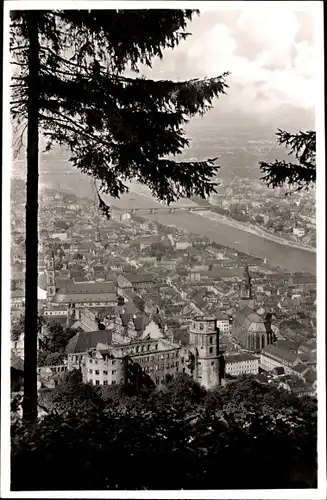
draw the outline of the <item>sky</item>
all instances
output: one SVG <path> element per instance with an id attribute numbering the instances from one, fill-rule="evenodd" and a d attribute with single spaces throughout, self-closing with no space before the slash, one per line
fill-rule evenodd
<path id="1" fill-rule="evenodd" d="M 293 114 L 295 119 L 301 115 L 309 118 L 314 116 L 316 93 L 318 60 L 317 45 L 315 41 L 314 10 L 318 2 L 312 2 L 312 11 L 305 12 L 296 10 L 298 2 L 290 4 L 275 2 L 247 2 L 246 8 L 242 11 L 224 10 L 206 11 L 197 16 L 188 24 L 187 31 L 193 34 L 173 50 L 165 49 L 164 60 L 154 59 L 152 70 L 141 68 L 144 75 L 153 78 L 175 79 L 179 80 L 217 76 L 226 71 L 232 72 L 227 81 L 229 87 L 227 96 L 221 97 L 215 108 L 223 115 L 263 116 L 272 117 L 278 114 Z"/>

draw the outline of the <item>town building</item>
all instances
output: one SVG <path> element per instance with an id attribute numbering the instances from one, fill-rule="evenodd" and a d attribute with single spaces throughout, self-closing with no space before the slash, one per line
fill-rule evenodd
<path id="1" fill-rule="evenodd" d="M 218 327 L 221 334 L 229 334 L 230 330 L 230 321 L 228 317 L 220 316 L 217 320 L 217 327 Z"/>
<path id="2" fill-rule="evenodd" d="M 286 374 L 292 374 L 296 373 L 298 375 L 297 371 L 295 369 L 296 365 L 301 364 L 300 356 L 289 351 L 276 346 L 277 345 L 268 345 L 262 349 L 260 355 L 260 367 L 265 371 L 270 371 L 278 367 L 283 367 Z"/>
<path id="3" fill-rule="evenodd" d="M 72 306 L 72 313 L 75 314 L 75 319 L 79 319 L 80 309 L 87 307 L 105 307 L 118 305 L 118 297 L 116 284 L 112 282 L 94 282 L 88 281 L 77 283 L 67 280 L 57 286 L 55 275 L 54 262 L 53 254 L 48 260 L 46 275 L 46 287 L 47 311 L 46 315 L 50 315 L 51 307 L 59 307 L 60 308 Z"/>
<path id="4" fill-rule="evenodd" d="M 238 354 L 225 356 L 225 374 L 228 374 L 232 376 L 237 376 L 245 374 L 252 374 L 257 375 L 259 372 L 259 358 L 247 353 Z"/>

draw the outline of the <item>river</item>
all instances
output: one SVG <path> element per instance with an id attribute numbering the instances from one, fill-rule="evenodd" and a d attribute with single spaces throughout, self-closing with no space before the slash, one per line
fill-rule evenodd
<path id="1" fill-rule="evenodd" d="M 150 220 L 155 220 L 165 225 L 173 225 L 192 233 L 206 236 L 212 240 L 224 246 L 230 247 L 250 255 L 264 259 L 266 257 L 271 266 L 278 266 L 293 272 L 306 271 L 316 275 L 316 254 L 312 252 L 284 245 L 267 239 L 258 235 L 253 234 L 220 221 L 213 220 L 202 217 L 198 212 L 183 212 L 175 211 L 174 213 L 164 212 L 157 212 L 154 214 L 145 211 L 137 212 L 141 217 Z M 118 208 L 154 208 L 160 206 L 160 203 L 134 191 L 124 196 L 119 200 L 106 196 L 104 198 L 107 203 Z M 184 206 L 192 204 L 189 200 L 182 200 L 173 206 L 184 205 Z"/>
<path id="2" fill-rule="evenodd" d="M 201 216 L 198 212 L 157 212 L 153 214 L 143 211 L 138 214 L 148 220 L 156 220 L 165 225 L 174 225 L 189 232 L 206 236 L 212 240 L 222 245 L 237 249 L 241 252 L 264 259 L 266 257 L 271 266 L 278 266 L 293 272 L 306 271 L 316 275 L 316 254 L 310 251 L 289 246 L 267 239 L 262 236 L 253 234 L 222 221 L 214 221 Z M 87 176 L 79 174 L 67 175 L 68 172 L 56 172 L 56 176 L 54 171 L 42 172 L 40 181 L 46 186 L 65 191 L 67 190 L 74 193 L 78 196 L 84 196 L 90 198 L 94 203 L 94 192 L 91 187 L 92 183 Z M 114 199 L 108 196 L 103 196 L 107 203 L 118 208 L 154 208 L 160 206 L 160 203 L 149 197 L 149 190 L 143 186 L 130 184 L 131 190 L 129 194 L 124 195 L 119 199 Z M 177 204 L 171 205 L 173 206 L 194 204 L 189 200 L 180 200 Z"/>

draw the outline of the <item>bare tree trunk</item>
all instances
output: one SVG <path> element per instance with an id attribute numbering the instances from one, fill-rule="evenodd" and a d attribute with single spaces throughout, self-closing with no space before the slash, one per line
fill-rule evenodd
<path id="1" fill-rule="evenodd" d="M 38 94 L 39 60 L 38 17 L 37 11 L 29 11 L 27 15 L 27 22 L 29 46 L 28 65 L 29 65 L 28 98 L 27 161 L 26 226 L 26 270 L 25 293 L 25 319 L 24 342 L 24 388 L 23 417 L 25 421 L 32 422 L 37 418 L 37 343 L 38 321 L 38 301 L 37 297 L 38 275 L 38 169 L 39 140 L 38 135 L 38 114 L 39 98 Z"/>

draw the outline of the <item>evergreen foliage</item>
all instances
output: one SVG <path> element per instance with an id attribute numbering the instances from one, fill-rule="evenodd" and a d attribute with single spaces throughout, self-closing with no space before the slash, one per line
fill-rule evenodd
<path id="1" fill-rule="evenodd" d="M 265 175 L 262 178 L 268 186 L 279 187 L 286 185 L 291 188 L 295 186 L 295 191 L 300 191 L 303 189 L 308 189 L 316 183 L 316 131 L 299 132 L 294 134 L 279 129 L 277 135 L 278 144 L 283 145 L 290 150 L 289 155 L 292 155 L 297 161 L 297 163 L 275 160 L 275 162 L 269 163 L 262 161 L 260 163 L 260 168 Z"/>
<path id="2" fill-rule="evenodd" d="M 156 197 L 169 203 L 183 196 L 199 195 L 203 197 L 216 191 L 214 178 L 218 170 L 214 160 L 191 162 L 179 161 L 175 159 L 190 142 L 184 135 L 183 127 L 193 115 L 205 113 L 211 106 L 214 98 L 226 93 L 226 73 L 215 78 L 182 82 L 156 81 L 139 76 L 134 78 L 126 76 L 126 69 L 138 74 L 140 63 L 150 67 L 153 56 L 162 58 L 165 47 L 173 48 L 188 35 L 184 29 L 196 11 L 190 10 L 125 10 L 53 10 L 11 11 L 10 46 L 15 72 L 12 77 L 11 113 L 16 129 L 16 150 L 22 145 L 23 132 L 27 129 L 26 247 L 25 316 L 25 396 L 24 413 L 26 420 L 33 421 L 36 417 L 37 392 L 36 383 L 37 347 L 34 334 L 36 330 L 37 300 L 38 197 L 39 133 L 45 137 L 47 152 L 56 144 L 70 150 L 70 161 L 82 172 L 92 176 L 99 185 L 98 195 L 100 208 L 106 217 L 110 218 L 110 209 L 99 195 L 99 190 L 116 197 L 128 191 L 126 182 L 133 179 L 147 186 Z"/>
<path id="3" fill-rule="evenodd" d="M 215 191 L 214 178 L 219 168 L 213 165 L 216 159 L 193 162 L 179 161 L 175 159 L 190 142 L 184 135 L 183 127 L 192 116 L 209 111 L 214 98 L 225 93 L 227 73 L 215 78 L 179 82 L 147 79 L 138 76 L 133 78 L 125 76 L 125 70 L 131 68 L 136 74 L 140 63 L 151 67 L 151 60 L 154 56 L 163 57 L 163 50 L 168 47 L 174 48 L 189 35 L 185 31 L 186 24 L 196 12 L 189 10 L 90 11 L 36 11 L 40 33 L 39 104 L 39 119 L 40 129 L 47 140 L 46 150 L 59 143 L 70 151 L 73 165 L 98 180 L 101 190 L 116 197 L 128 190 L 124 182 L 133 179 L 147 185 L 156 197 L 169 203 L 183 196 L 198 195 L 204 197 Z M 26 49 L 26 12 L 21 11 L 12 13 L 12 33 L 11 50 L 20 71 L 13 77 L 12 117 L 21 124 L 27 117 L 26 96 L 28 79 Z"/>
<path id="4" fill-rule="evenodd" d="M 164 489 L 203 489 L 308 488 L 316 487 L 317 462 L 316 439 L 316 401 L 310 398 L 301 399 L 290 396 L 285 392 L 262 387 L 251 377 L 244 377 L 227 387 L 214 389 L 215 399 L 211 398 L 191 380 L 182 376 L 161 389 L 127 395 L 117 386 L 96 388 L 82 382 L 79 374 L 75 372 L 52 393 L 51 400 L 57 408 L 34 426 L 26 426 L 16 420 L 12 425 L 12 486 L 13 490 Z"/>

